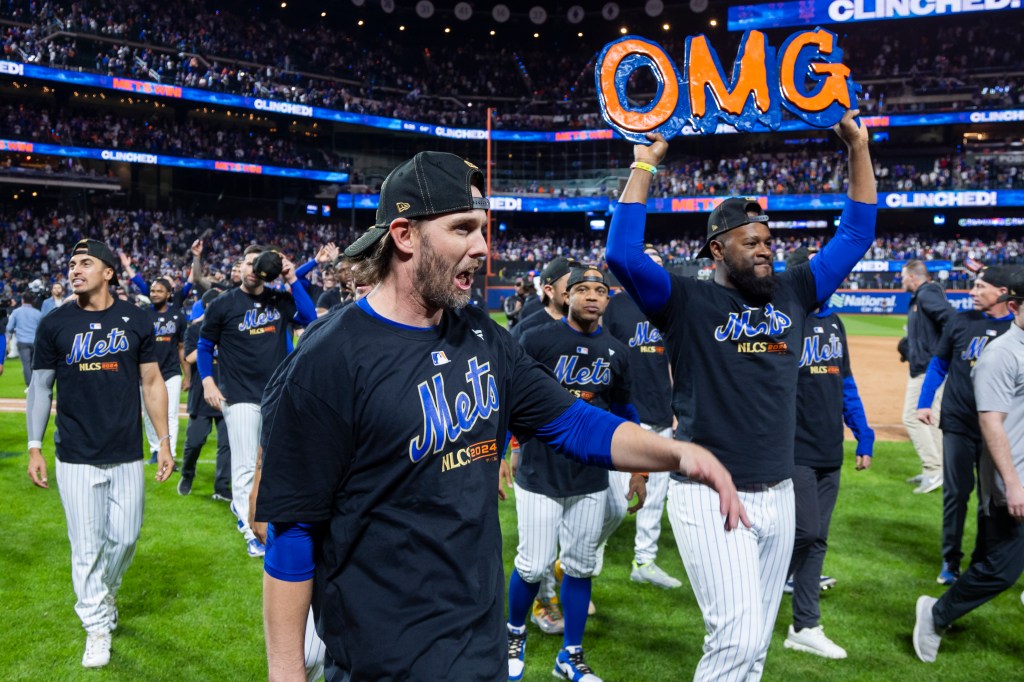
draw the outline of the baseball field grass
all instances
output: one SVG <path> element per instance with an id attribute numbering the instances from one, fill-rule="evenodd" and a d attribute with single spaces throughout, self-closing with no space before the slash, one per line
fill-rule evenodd
<path id="1" fill-rule="evenodd" d="M 86 671 L 79 666 L 85 638 L 73 609 L 68 539 L 58 491 L 34 489 L 26 475 L 24 414 L 0 412 L 0 496 L 7 508 L 0 562 L 0 680 L 257 680 L 266 677 L 261 618 L 261 560 L 248 558 L 227 504 L 211 501 L 215 442 L 207 443 L 190 498 L 176 494 L 177 475 L 162 485 L 152 480 L 153 467 L 147 467 L 146 516 L 135 560 L 119 595 L 120 625 L 114 635 L 111 665 L 102 670 Z M 940 492 L 918 497 L 903 480 L 919 468 L 909 443 L 878 443 L 874 466 L 866 472 L 845 467 L 824 571 L 838 579 L 838 586 L 822 595 L 822 621 L 827 633 L 850 652 L 847 661 L 830 661 L 782 648 L 791 610 L 789 598 L 784 598 L 765 672 L 765 680 L 1020 680 L 1024 656 L 1024 607 L 1020 599 L 1024 581 L 956 624 L 945 637 L 936 664 L 926 665 L 914 658 L 910 635 L 914 622 L 914 604 L 919 594 L 941 595 L 935 577 L 939 568 Z M 585 642 L 588 661 L 605 681 L 650 682 L 690 679 L 700 655 L 704 628 L 666 519 L 660 544 L 659 565 L 685 582 L 681 589 L 665 591 L 629 581 L 634 525 L 629 517 L 608 545 L 603 575 L 594 581 L 593 597 L 598 613 L 589 620 Z M 548 680 L 560 640 L 529 626 L 526 680 Z M 510 570 L 517 540 L 513 500 L 500 504 L 506 571 Z M 0 381 L 0 396 L 21 397 L 23 389 L 18 361 L 11 359 Z M 52 437 L 45 446 L 53 486 Z M 973 547 L 974 523 L 969 519 L 965 548 Z M 374 604 L 365 603 L 365 618 L 374 618 Z"/>

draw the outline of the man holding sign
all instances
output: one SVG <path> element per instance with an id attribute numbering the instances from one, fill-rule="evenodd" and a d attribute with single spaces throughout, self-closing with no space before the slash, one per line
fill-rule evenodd
<path id="1" fill-rule="evenodd" d="M 853 110 L 833 128 L 848 149 L 849 193 L 837 233 L 814 260 L 780 274 L 774 273 L 768 217 L 756 200 L 736 197 L 724 200 L 709 216 L 708 239 L 698 256 L 715 259 L 714 281 L 701 281 L 669 274 L 644 255 L 644 224 L 649 186 L 669 147 L 661 135 L 649 134 L 650 146 L 636 144 L 631 174 L 610 226 L 606 258 L 610 268 L 649 319 L 663 332 L 673 370 L 673 405 L 680 423 L 675 437 L 708 447 L 726 466 L 735 480 L 752 525 L 727 534 L 714 490 L 674 474 L 669 493 L 669 515 L 677 543 L 708 631 L 695 680 L 756 680 L 762 673 L 794 543 L 795 523 L 793 483 L 797 369 L 804 317 L 833 293 L 873 242 L 877 198 L 866 129 Z"/>

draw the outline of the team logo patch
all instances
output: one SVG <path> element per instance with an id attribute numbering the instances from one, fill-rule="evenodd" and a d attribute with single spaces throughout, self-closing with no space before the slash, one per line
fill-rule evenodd
<path id="1" fill-rule="evenodd" d="M 819 334 L 824 333 L 824 331 L 822 327 L 813 327 L 814 333 L 818 333 Z"/>
<path id="2" fill-rule="evenodd" d="M 576 348 L 576 352 L 583 355 L 587 355 L 589 354 L 589 350 L 587 347 L 579 346 Z"/>
<path id="3" fill-rule="evenodd" d="M 989 336 L 994 337 L 998 335 L 997 331 L 996 330 L 988 329 L 990 330 L 986 330 L 986 334 Z"/>
<path id="4" fill-rule="evenodd" d="M 450 362 L 443 351 L 437 351 L 431 353 L 431 358 L 434 366 L 438 366 L 446 364 Z"/>
<path id="5" fill-rule="evenodd" d="M 411 208 L 411 204 L 406 202 L 397 202 L 396 207 L 399 213 L 404 212 Z"/>
<path id="6" fill-rule="evenodd" d="M 130 319 L 130 317 L 125 316 L 121 318 L 124 322 L 128 322 Z"/>

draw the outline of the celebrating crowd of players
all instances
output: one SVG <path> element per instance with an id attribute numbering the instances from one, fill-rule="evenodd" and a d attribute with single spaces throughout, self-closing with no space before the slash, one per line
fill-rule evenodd
<path id="1" fill-rule="evenodd" d="M 681 585 L 654 563 L 663 505 L 708 631 L 695 679 L 760 679 L 787 580 L 795 597 L 786 648 L 839 659 L 847 652 L 824 634 L 818 602 L 829 523 L 837 500 L 844 420 L 857 437 L 856 469 L 869 469 L 874 437 L 857 394 L 842 322 L 829 309 L 829 298 L 874 241 L 876 193 L 865 128 L 850 113 L 835 129 L 847 152 L 850 188 L 838 232 L 819 253 L 794 253 L 782 275 L 775 275 L 768 218 L 756 201 L 731 197 L 711 213 L 702 254 L 715 260 L 714 282 L 672 276 L 644 240 L 645 201 L 668 145 L 657 136 L 633 149 L 636 161 L 610 228 L 606 259 L 627 294 L 611 298 L 605 272 L 596 266 L 557 258 L 541 272 L 539 296 L 523 281 L 511 337 L 469 302 L 474 273 L 487 253 L 482 172 L 451 154 L 424 152 L 398 167 L 384 184 L 376 224 L 342 254 L 330 243 L 300 266 L 275 250 L 250 245 L 222 284 L 204 272 L 202 238 L 193 244 L 191 281 L 179 292 L 163 277 L 147 282 L 102 242 L 83 238 L 69 250 L 70 297 L 41 319 L 36 330 L 28 401 L 29 475 L 38 487 L 48 488 L 47 465 L 40 449 L 57 383 L 56 469 L 71 539 L 76 610 L 87 632 L 84 667 L 106 666 L 118 617 L 116 595 L 140 534 L 143 502 L 140 410 L 158 482 L 173 474 L 179 390 L 189 390 L 189 425 L 178 493 L 192 492 L 199 450 L 214 425 L 221 445 L 213 496 L 230 501 L 249 557 L 265 557 L 264 614 L 271 678 L 381 679 L 522 679 L 528 666 L 526 618 L 564 639 L 553 673 L 574 682 L 601 682 L 584 658 L 583 639 L 605 543 L 628 511 L 639 512 L 632 580 L 666 589 Z M 1024 327 L 1024 281 L 1020 270 L 988 269 L 975 286 L 976 312 L 941 337 L 921 392 L 924 401 L 948 372 L 951 393 L 967 406 L 956 418 L 978 427 L 957 436 L 957 492 L 978 461 L 983 490 L 980 541 L 969 569 L 952 577 L 946 597 L 919 600 L 913 645 L 921 660 L 934 661 L 943 628 L 1013 584 L 1024 568 L 1024 413 L 1024 370 L 1020 345 Z M 506 589 L 496 502 L 513 478 L 520 542 Z M 149 298 L 143 310 L 118 299 L 119 271 Z M 973 348 L 979 358 L 974 409 L 969 366 L 952 363 Z M 352 596 L 373 600 L 378 618 L 362 620 Z M 947 513 L 962 532 L 964 502 L 958 494 Z M 943 556 L 950 573 L 959 559 L 959 538 Z M 308 277 L 317 268 L 330 288 L 320 292 Z M 511 463 L 503 459 L 510 436 L 517 440 Z"/>

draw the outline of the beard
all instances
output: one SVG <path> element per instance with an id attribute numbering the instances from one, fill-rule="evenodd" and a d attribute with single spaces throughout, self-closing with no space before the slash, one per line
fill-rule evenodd
<path id="1" fill-rule="evenodd" d="M 456 287 L 452 281 L 460 269 L 458 262 L 453 266 L 449 264 L 435 251 L 425 233 L 422 239 L 422 256 L 415 269 L 414 276 L 415 287 L 429 307 L 443 309 L 461 309 L 467 305 L 471 296 L 471 290 L 464 291 Z"/>
<path id="2" fill-rule="evenodd" d="M 765 277 L 757 277 L 753 266 L 742 268 L 726 255 L 723 261 L 729 269 L 728 278 L 743 297 L 761 307 L 773 299 L 778 285 L 778 279 L 774 272 Z"/>

